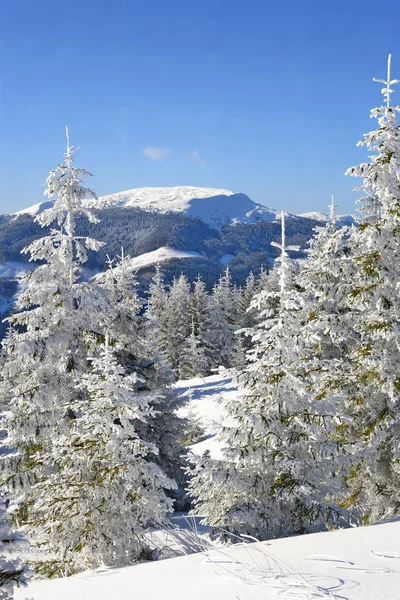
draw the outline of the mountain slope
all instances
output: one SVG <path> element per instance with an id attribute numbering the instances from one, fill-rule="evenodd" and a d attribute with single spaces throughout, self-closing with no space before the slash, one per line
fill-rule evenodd
<path id="1" fill-rule="evenodd" d="M 173 212 L 182 213 L 188 216 L 201 218 L 205 223 L 219 230 L 224 224 L 245 223 L 253 223 L 259 220 L 272 221 L 276 219 L 277 211 L 253 202 L 249 197 L 244 194 L 223 189 L 192 187 L 194 186 L 177 186 L 175 187 L 152 187 L 138 188 L 100 197 L 96 200 L 88 200 L 88 206 L 101 210 L 109 208 L 134 208 L 152 212 L 162 213 Z M 17 212 L 16 216 L 24 214 L 35 215 L 48 208 L 49 202 L 43 202 Z"/>
<path id="2" fill-rule="evenodd" d="M 233 224 L 255 223 L 259 221 L 275 221 L 280 213 L 279 211 L 254 202 L 247 195 L 224 189 L 196 187 L 192 186 L 176 186 L 174 187 L 151 187 L 137 188 L 100 197 L 95 200 L 87 200 L 88 206 L 100 210 L 112 208 L 128 208 L 139 209 L 155 213 L 179 213 L 198 218 L 219 231 L 224 225 Z M 36 215 L 49 207 L 50 202 L 46 201 L 14 213 L 14 217 L 25 214 Z M 294 219 L 301 217 L 316 220 L 322 222 L 327 221 L 327 215 L 319 212 L 311 212 L 298 215 L 289 215 L 289 218 Z M 340 224 L 350 224 L 355 221 L 351 215 L 342 215 L 339 219 Z"/>

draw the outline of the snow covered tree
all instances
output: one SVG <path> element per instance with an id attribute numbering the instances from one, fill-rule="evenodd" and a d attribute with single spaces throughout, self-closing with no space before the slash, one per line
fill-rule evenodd
<path id="1" fill-rule="evenodd" d="M 245 288 L 237 293 L 238 307 L 239 307 L 235 333 L 236 337 L 236 342 L 235 353 L 233 359 L 233 366 L 238 370 L 245 368 L 246 362 L 246 353 L 251 345 L 251 336 L 249 332 L 255 326 L 257 313 L 252 305 L 252 301 L 256 293 L 256 280 L 252 271 L 247 278 Z"/>
<path id="2" fill-rule="evenodd" d="M 207 363 L 204 348 L 201 344 L 200 337 L 196 333 L 194 319 L 192 320 L 192 329 L 190 335 L 185 342 L 185 352 L 182 361 L 180 371 L 181 377 L 184 379 L 189 379 L 196 376 L 205 376 L 207 369 Z"/>
<path id="3" fill-rule="evenodd" d="M 206 355 L 209 363 L 214 368 L 221 366 L 232 367 L 236 346 L 236 339 L 234 333 L 237 326 L 239 310 L 238 303 L 238 297 L 234 294 L 231 283 L 231 277 L 228 266 L 225 272 L 220 278 L 219 281 L 213 288 L 212 294 L 209 298 L 209 309 L 210 321 L 208 327 L 207 346 Z"/>
<path id="4" fill-rule="evenodd" d="M 173 281 L 168 297 L 167 308 L 167 335 L 165 353 L 166 361 L 167 365 L 174 369 L 179 377 L 182 376 L 181 370 L 183 365 L 186 349 L 186 340 L 190 336 L 191 326 L 190 303 L 190 285 L 183 274 Z"/>
<path id="5" fill-rule="evenodd" d="M 112 334 L 114 338 L 118 338 L 120 346 L 130 347 L 131 351 L 143 354 L 144 350 L 143 343 L 144 332 L 139 314 L 141 309 L 141 303 L 138 294 L 138 284 L 136 272 L 130 265 L 130 257 L 125 255 L 122 247 L 120 256 L 113 260 L 109 259 L 108 264 L 109 268 L 100 274 L 96 276 L 96 283 L 106 290 L 112 303 L 115 315 L 112 321 Z"/>
<path id="6" fill-rule="evenodd" d="M 171 488 L 168 492 L 175 500 L 178 509 L 183 507 L 183 502 L 186 495 L 184 491 L 186 483 L 183 454 L 185 450 L 180 441 L 183 437 L 187 425 L 186 420 L 179 417 L 176 412 L 180 402 L 170 388 L 173 378 L 173 373 L 164 363 L 163 351 L 157 352 L 153 345 L 146 343 L 146 335 L 156 334 L 163 335 L 162 330 L 157 328 L 166 314 L 166 310 L 162 311 L 165 291 L 164 293 L 160 270 L 157 266 L 152 293 L 149 300 L 148 315 L 151 321 L 146 324 L 151 327 L 146 331 L 143 318 L 139 316 L 140 308 L 140 301 L 137 294 L 137 281 L 135 272 L 122 252 L 120 261 L 102 274 L 100 278 L 100 285 L 108 289 L 114 304 L 116 314 L 108 330 L 114 346 L 114 351 L 119 363 L 123 366 L 127 373 L 137 376 L 137 382 L 133 388 L 139 399 L 142 395 L 149 404 L 151 411 L 146 420 L 138 420 L 135 424 L 138 435 L 159 449 L 151 458 L 168 476 L 176 482 L 178 487 Z"/>
<path id="7" fill-rule="evenodd" d="M 359 189 L 366 195 L 360 200 L 364 217 L 359 227 L 353 229 L 350 240 L 350 262 L 347 295 L 348 306 L 351 311 L 355 339 L 350 356 L 352 369 L 341 390 L 348 413 L 352 418 L 346 434 L 355 446 L 360 445 L 358 465 L 353 470 L 349 483 L 352 487 L 354 504 L 363 506 L 372 520 L 388 515 L 400 513 L 400 381 L 399 373 L 400 351 L 398 340 L 400 325 L 399 283 L 400 279 L 400 131 L 396 117 L 400 107 L 392 105 L 393 85 L 400 82 L 391 78 L 391 56 L 389 56 L 387 78 L 374 80 L 383 84 L 384 104 L 371 110 L 371 117 L 378 119 L 378 128 L 364 136 L 359 144 L 368 148 L 371 160 L 348 170 L 349 175 L 364 178 Z"/>
<path id="8" fill-rule="evenodd" d="M 70 448 L 60 446 L 60 440 L 65 439 L 74 423 L 80 416 L 73 408 L 80 394 L 76 381 L 87 372 L 87 342 L 97 334 L 104 332 L 114 315 L 110 301 L 101 289 L 89 282 L 80 281 L 81 264 L 86 260 L 87 249 L 97 250 L 101 243 L 87 237 L 81 237 L 76 234 L 76 216 L 85 216 L 95 223 L 95 218 L 85 207 L 82 199 L 95 193 L 82 185 L 88 174 L 86 170 L 76 168 L 73 163 L 73 149 L 68 140 L 65 162 L 50 173 L 45 194 L 54 199 L 53 206 L 36 217 L 38 223 L 45 227 L 55 222 L 59 225 L 46 236 L 33 242 L 24 252 L 30 253 L 32 259 L 44 262 L 27 276 L 27 287 L 18 300 L 17 307 L 22 311 L 9 318 L 15 329 L 4 346 L 5 358 L 3 369 L 2 404 L 7 406 L 5 425 L 8 432 L 7 444 L 17 451 L 4 459 L 0 475 L 1 487 L 24 497 L 17 514 L 19 523 L 29 525 L 30 541 L 34 547 L 56 554 L 62 554 L 64 540 L 60 539 L 57 529 L 61 524 L 56 521 L 52 505 L 56 500 L 52 489 L 58 477 L 62 478 L 59 461 Z M 78 510 L 75 518 L 68 521 L 71 536 L 84 516 Z M 38 572 L 46 569 L 46 557 L 38 554 Z"/>
<path id="9" fill-rule="evenodd" d="M 167 513 L 172 510 L 172 501 L 166 496 L 166 491 L 176 486 L 153 460 L 158 452 L 157 446 L 140 437 L 136 423 L 152 420 L 152 394 L 139 394 L 134 390 L 138 379 L 136 374 L 127 375 L 117 360 L 106 333 L 105 343 L 100 348 L 99 356 L 92 359 L 90 371 L 82 375 L 77 383 L 81 392 L 71 407 L 79 417 L 73 420 L 69 429 L 53 443 L 58 469 L 54 474 L 46 479 L 46 486 L 52 490 L 51 498 L 41 497 L 53 514 L 51 520 L 58 537 L 62 558 L 60 566 L 67 574 L 86 568 L 94 568 L 101 565 L 118 566 L 131 563 L 139 558 L 147 548 L 144 533 L 148 526 L 165 522 Z M 57 559 L 52 568 L 57 569 Z"/>
<path id="10" fill-rule="evenodd" d="M 158 357 L 162 362 L 166 362 L 166 353 L 168 333 L 167 326 L 167 315 L 168 292 L 166 291 L 162 272 L 159 264 L 157 264 L 155 274 L 149 287 L 149 294 L 145 314 L 147 322 L 146 333 L 147 345 L 151 354 Z"/>
<path id="11" fill-rule="evenodd" d="M 307 330 L 314 358 L 318 357 L 321 362 L 317 370 L 319 372 L 316 376 L 322 389 L 326 387 L 325 394 L 336 378 L 341 379 L 343 374 L 350 366 L 348 353 L 351 340 L 354 336 L 351 312 L 347 304 L 347 292 L 349 288 L 349 240 L 352 228 L 338 226 L 336 222 L 336 209 L 333 198 L 330 208 L 330 218 L 326 224 L 315 228 L 316 236 L 310 240 L 310 246 L 306 260 L 302 262 L 298 280 L 307 300 L 306 307 L 307 313 L 306 320 L 308 325 Z M 331 361 L 324 365 L 323 361 Z"/>
<path id="12" fill-rule="evenodd" d="M 21 559 L 21 555 L 26 548 L 27 544 L 24 536 L 13 528 L 9 511 L 9 507 L 11 499 L 10 495 L 0 496 L 0 600 L 13 600 L 15 587 L 25 587 L 28 583 L 30 572 L 23 564 Z"/>
<path id="13" fill-rule="evenodd" d="M 261 291 L 252 304 L 261 308 L 262 321 L 253 334 L 253 348 L 249 351 L 247 368 L 238 376 L 239 396 L 228 405 L 228 417 L 220 436 L 226 447 L 223 460 L 213 460 L 206 456 L 200 459 L 193 458 L 194 465 L 190 487 L 196 510 L 205 515 L 205 522 L 215 527 L 221 527 L 235 534 L 250 534 L 262 539 L 319 530 L 345 522 L 346 512 L 334 501 L 341 493 L 340 460 L 336 460 L 336 443 L 328 437 L 335 423 L 328 404 L 311 396 L 307 387 L 307 378 L 302 362 L 307 351 L 302 333 L 304 313 L 303 299 L 293 280 L 294 266 L 287 253 L 295 248 L 285 246 L 284 216 L 282 214 L 282 242 L 279 246 L 281 253 L 276 270 L 280 289 L 271 292 Z"/>

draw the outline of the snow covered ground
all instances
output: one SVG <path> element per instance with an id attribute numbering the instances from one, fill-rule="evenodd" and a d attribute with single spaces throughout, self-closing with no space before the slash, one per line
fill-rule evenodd
<path id="1" fill-rule="evenodd" d="M 189 401 L 178 411 L 181 416 L 189 418 L 200 426 L 204 430 L 205 434 L 203 440 L 191 446 L 192 451 L 200 456 L 208 449 L 212 457 L 217 459 L 221 457 L 221 453 L 222 443 L 215 438 L 215 434 L 226 419 L 224 408 L 224 404 L 237 395 L 237 391 L 234 386 L 231 379 L 227 373 L 221 372 L 222 373 L 203 378 L 197 377 L 189 380 L 179 381 L 175 384 L 175 392 L 183 399 Z"/>
<path id="2" fill-rule="evenodd" d="M 327 598 L 341 600 L 400 600 L 400 520 L 372 526 L 275 540 L 268 543 L 250 543 L 228 548 L 214 548 L 206 552 L 118 569 L 83 573 L 75 577 L 46 581 L 33 581 L 27 589 L 16 593 L 16 600 L 27 598 L 34 600 L 257 600 L 276 600 L 284 598 L 310 599 Z"/>
<path id="3" fill-rule="evenodd" d="M 102 569 L 73 577 L 48 581 L 32 581 L 27 589 L 16 591 L 16 600 L 174 600 L 277 600 L 281 598 L 355 600 L 400 600 L 400 519 L 367 527 L 307 535 L 258 543 L 246 540 L 232 547 L 210 546 L 197 533 L 198 517 L 192 531 L 163 531 L 149 534 L 149 540 L 153 540 L 162 551 L 162 556 L 173 556 L 186 551 L 188 555 L 116 569 Z M 206 439 L 192 446 L 193 451 L 200 454 L 208 448 L 215 457 L 220 456 L 220 447 L 215 440 L 215 432 L 225 419 L 224 404 L 237 393 L 226 371 L 216 375 L 177 382 L 174 391 L 181 397 L 190 401 L 180 411 L 197 422 L 205 429 Z"/>
<path id="4" fill-rule="evenodd" d="M 156 250 L 146 253 L 133 258 L 129 261 L 129 267 L 136 270 L 163 262 L 167 262 L 174 259 L 195 258 L 201 257 L 200 253 L 196 251 L 181 251 L 166 247 L 162 247 Z"/>

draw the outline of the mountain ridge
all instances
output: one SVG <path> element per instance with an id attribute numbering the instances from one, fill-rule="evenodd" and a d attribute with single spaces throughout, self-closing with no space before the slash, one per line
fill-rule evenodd
<path id="1" fill-rule="evenodd" d="M 136 208 L 150 212 L 165 213 L 172 212 L 184 214 L 190 217 L 199 218 L 212 227 L 220 231 L 224 225 L 234 225 L 246 223 L 255 223 L 259 221 L 276 221 L 281 211 L 255 202 L 249 198 L 246 194 L 225 189 L 189 186 L 174 186 L 172 187 L 149 187 L 135 188 L 87 200 L 87 206 L 94 209 L 101 210 L 112 208 Z M 25 214 L 35 216 L 50 206 L 50 202 L 47 200 L 11 214 L 16 217 Z M 312 219 L 321 222 L 327 221 L 329 216 L 319 212 L 312 212 L 296 215 L 288 213 L 288 218 L 295 219 L 299 217 Z M 350 215 L 343 215 L 338 218 L 345 224 L 350 224 L 355 219 Z"/>

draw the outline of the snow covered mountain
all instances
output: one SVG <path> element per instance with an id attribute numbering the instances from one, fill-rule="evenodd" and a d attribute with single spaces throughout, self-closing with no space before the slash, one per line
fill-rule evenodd
<path id="1" fill-rule="evenodd" d="M 224 189 L 196 187 L 190 186 L 177 186 L 173 187 L 147 187 L 128 190 L 100 197 L 96 200 L 88 200 L 88 205 L 96 209 L 121 208 L 137 208 L 147 211 L 159 213 L 175 212 L 202 219 L 205 223 L 218 230 L 225 224 L 255 223 L 259 221 L 275 221 L 280 211 L 254 202 L 247 195 Z M 45 201 L 14 213 L 15 216 L 26 214 L 34 216 L 49 207 L 49 202 Z M 297 215 L 289 215 L 290 219 L 300 217 L 323 222 L 327 221 L 328 216 L 320 212 L 310 212 Z M 343 215 L 339 217 L 339 222 L 345 226 L 355 221 L 351 215 Z"/>
<path id="2" fill-rule="evenodd" d="M 229 190 L 188 186 L 178 186 L 174 187 L 152 187 L 138 188 L 100 197 L 96 200 L 89 200 L 88 205 L 96 209 L 117 208 L 137 208 L 148 211 L 161 213 L 174 212 L 184 213 L 188 216 L 200 218 L 209 225 L 219 230 L 223 224 L 248 223 L 254 223 L 260 220 L 269 221 L 274 221 L 279 211 L 265 207 L 252 201 L 249 197 L 241 193 L 235 193 Z M 49 202 L 43 202 L 14 213 L 16 215 L 27 214 L 34 215 L 38 214 L 48 207 Z"/>

